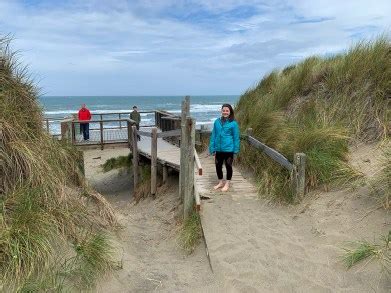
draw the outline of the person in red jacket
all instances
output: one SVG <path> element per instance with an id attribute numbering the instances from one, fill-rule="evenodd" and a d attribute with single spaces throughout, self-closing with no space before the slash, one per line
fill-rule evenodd
<path id="1" fill-rule="evenodd" d="M 78 120 L 81 121 L 87 121 L 91 120 L 91 114 L 89 110 L 87 109 L 85 104 L 84 103 L 78 113 Z M 89 140 L 89 123 L 87 122 L 80 122 L 80 130 L 83 134 L 83 139 L 85 140 Z"/>

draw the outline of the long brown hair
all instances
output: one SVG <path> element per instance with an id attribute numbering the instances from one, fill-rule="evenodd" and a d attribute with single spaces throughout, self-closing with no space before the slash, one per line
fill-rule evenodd
<path id="1" fill-rule="evenodd" d="M 230 115 L 228 117 L 229 121 L 233 121 L 235 119 L 234 115 L 234 111 L 231 105 L 229 104 L 223 104 L 221 108 L 222 110 L 225 107 L 229 108 L 230 112 Z"/>

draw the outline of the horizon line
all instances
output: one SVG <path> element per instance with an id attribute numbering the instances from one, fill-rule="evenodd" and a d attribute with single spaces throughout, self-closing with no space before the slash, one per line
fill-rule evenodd
<path id="1" fill-rule="evenodd" d="M 41 95 L 37 97 L 184 97 L 188 96 L 192 97 L 209 96 L 239 96 L 243 94 L 211 94 L 207 95 L 205 94 L 203 95 Z"/>

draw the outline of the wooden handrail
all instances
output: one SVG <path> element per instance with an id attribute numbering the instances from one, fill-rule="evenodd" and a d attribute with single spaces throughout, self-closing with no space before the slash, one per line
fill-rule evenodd
<path id="1" fill-rule="evenodd" d="M 152 133 L 150 132 L 137 130 L 137 134 L 143 136 L 145 136 L 152 137 Z"/>
<path id="2" fill-rule="evenodd" d="M 199 158 L 198 154 L 195 148 L 194 149 L 194 157 L 197 169 L 198 169 L 198 175 L 200 175 L 201 176 L 203 172 L 202 171 L 202 167 L 201 162 Z"/>
<path id="3" fill-rule="evenodd" d="M 179 120 L 180 122 L 181 118 L 179 117 L 165 116 L 161 117 L 162 120 L 172 120 L 176 121 Z"/>
<path id="4" fill-rule="evenodd" d="M 293 169 L 293 164 L 288 161 L 288 159 L 277 151 L 273 149 L 259 141 L 255 138 L 250 135 L 246 134 L 242 134 L 241 133 L 240 138 L 247 141 L 250 145 L 262 151 L 272 159 L 290 171 Z M 202 129 L 196 131 L 202 134 L 209 134 L 213 132 L 211 130 L 206 130 Z"/>
<path id="5" fill-rule="evenodd" d="M 167 137 L 181 136 L 181 129 L 176 129 L 174 130 L 166 131 L 158 133 L 158 137 L 162 138 Z"/>
<path id="6" fill-rule="evenodd" d="M 177 115 L 176 115 L 167 111 L 161 110 L 155 110 L 154 112 L 169 116 L 176 117 L 174 116 L 179 116 Z"/>
<path id="7" fill-rule="evenodd" d="M 262 143 L 256 139 L 251 136 L 247 136 L 247 141 L 248 139 L 249 144 L 258 149 L 263 151 L 265 154 L 278 163 L 290 171 L 294 170 L 293 169 L 293 164 L 290 163 L 287 158 L 275 150 Z"/>
<path id="8" fill-rule="evenodd" d="M 96 123 L 103 122 L 101 123 L 112 122 L 118 122 L 122 121 L 124 122 L 129 121 L 134 124 L 137 122 L 129 118 L 122 118 L 120 119 L 116 119 L 94 120 L 81 120 L 75 119 L 71 122 L 76 123 Z"/>
<path id="9" fill-rule="evenodd" d="M 292 189 L 297 199 L 303 197 L 305 193 L 305 181 L 306 155 L 302 153 L 294 153 L 294 160 L 293 164 L 283 155 L 274 149 L 261 142 L 252 136 L 253 132 L 251 128 L 248 128 L 245 134 L 240 134 L 240 139 L 246 140 L 250 145 L 259 150 L 260 150 L 270 158 L 277 163 L 288 170 L 290 173 Z M 197 130 L 198 133 L 203 134 L 210 134 L 212 131 L 201 128 L 201 130 Z"/>
<path id="10" fill-rule="evenodd" d="M 201 202 L 200 195 L 198 190 L 197 181 L 196 183 L 196 179 L 194 176 L 194 185 L 193 183 L 194 194 L 196 209 L 199 212 L 201 209 Z"/>

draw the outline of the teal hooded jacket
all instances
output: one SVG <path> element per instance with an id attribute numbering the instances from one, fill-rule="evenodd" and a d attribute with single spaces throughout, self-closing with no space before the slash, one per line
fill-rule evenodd
<path id="1" fill-rule="evenodd" d="M 240 149 L 240 132 L 238 124 L 235 120 L 231 121 L 227 119 L 223 124 L 221 117 L 215 120 L 211 136 L 210 138 L 209 151 L 210 154 L 214 154 L 216 152 L 229 152 L 238 153 Z"/>

